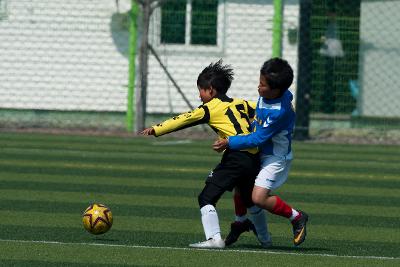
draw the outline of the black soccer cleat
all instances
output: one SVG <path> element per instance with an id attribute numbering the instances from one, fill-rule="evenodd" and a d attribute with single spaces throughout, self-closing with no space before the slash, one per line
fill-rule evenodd
<path id="1" fill-rule="evenodd" d="M 231 230 L 227 236 L 225 240 L 225 245 L 228 246 L 229 246 L 236 242 L 241 234 L 245 232 L 249 232 L 251 229 L 256 236 L 257 236 L 257 233 L 255 228 L 252 222 L 248 219 L 244 220 L 246 221 L 240 222 L 236 221 L 232 223 L 231 224 Z"/>
<path id="2" fill-rule="evenodd" d="M 295 246 L 297 246 L 304 242 L 305 241 L 306 233 L 306 224 L 308 220 L 308 216 L 305 212 L 301 211 L 299 211 L 300 215 L 301 216 L 297 219 L 293 221 L 292 220 L 294 238 L 293 241 Z"/>

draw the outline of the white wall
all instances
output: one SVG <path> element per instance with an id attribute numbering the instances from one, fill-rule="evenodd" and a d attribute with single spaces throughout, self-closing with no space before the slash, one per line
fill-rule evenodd
<path id="1" fill-rule="evenodd" d="M 114 31 L 110 30 L 118 11 L 114 0 L 8 0 L 8 19 L 0 21 L 0 108 L 62 110 L 126 111 L 126 106 L 128 75 L 128 60 L 126 55 L 128 38 L 127 32 L 114 27 Z M 193 106 L 200 105 L 196 83 L 198 74 L 204 67 L 220 58 L 234 67 L 236 75 L 229 96 L 256 100 L 259 70 L 263 62 L 271 56 L 272 48 L 272 29 L 273 9 L 272 0 L 220 0 L 218 20 L 218 43 L 217 47 L 193 46 L 171 46 L 159 45 L 159 10 L 154 13 L 150 30 L 150 41 Z M 189 109 L 158 64 L 154 57 L 149 55 L 148 112 L 155 113 L 175 113 L 185 111 Z M 298 1 L 288 0 L 285 7 L 284 25 L 283 54 L 296 70 L 297 64 L 297 46 L 287 44 L 287 27 L 297 25 L 298 11 Z M 130 0 L 120 0 L 119 12 L 124 12 L 130 9 Z"/>
<path id="2" fill-rule="evenodd" d="M 358 107 L 362 116 L 391 117 L 400 117 L 399 101 L 400 97 L 400 92 L 399 88 L 400 82 L 399 68 L 400 64 L 400 48 L 399 44 L 400 36 L 400 22 L 398 14 L 400 13 L 400 1 L 362 1 L 361 8 L 360 37 L 361 35 L 360 56 L 360 93 Z"/>
<path id="3" fill-rule="evenodd" d="M 121 111 L 126 110 L 127 58 L 118 52 L 113 40 L 110 29 L 111 17 L 116 11 L 115 1 L 105 0 L 65 0 L 8 0 L 8 19 L 0 22 L 0 108 L 35 109 L 64 110 L 92 110 Z"/>

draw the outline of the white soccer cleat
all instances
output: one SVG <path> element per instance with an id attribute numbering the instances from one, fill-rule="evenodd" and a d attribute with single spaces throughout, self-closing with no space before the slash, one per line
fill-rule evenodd
<path id="1" fill-rule="evenodd" d="M 225 243 L 223 239 L 216 240 L 212 238 L 208 239 L 208 240 L 192 244 L 189 245 L 189 247 L 196 248 L 213 249 L 220 249 L 225 248 Z"/>

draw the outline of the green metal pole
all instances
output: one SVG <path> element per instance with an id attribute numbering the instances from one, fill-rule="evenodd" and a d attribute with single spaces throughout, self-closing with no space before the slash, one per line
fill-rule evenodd
<path id="1" fill-rule="evenodd" d="M 282 32 L 283 12 L 283 0 L 274 0 L 274 7 L 273 26 L 273 30 L 272 51 L 272 57 L 281 57 L 282 55 Z"/>
<path id="2" fill-rule="evenodd" d="M 131 0 L 130 22 L 129 29 L 130 34 L 129 41 L 129 75 L 127 101 L 126 125 L 127 131 L 131 133 L 134 129 L 133 128 L 134 100 L 135 78 L 135 74 L 136 70 L 135 66 L 136 58 L 136 53 L 137 31 L 137 25 L 138 5 L 135 0 Z"/>

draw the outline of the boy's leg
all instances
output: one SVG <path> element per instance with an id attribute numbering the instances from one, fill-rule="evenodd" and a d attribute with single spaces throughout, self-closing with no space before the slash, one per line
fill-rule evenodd
<path id="1" fill-rule="evenodd" d="M 225 239 L 225 245 L 228 246 L 236 242 L 241 234 L 248 231 L 252 230 L 257 237 L 257 233 L 253 224 L 247 217 L 247 208 L 245 204 L 242 199 L 239 188 L 235 188 L 234 191 L 233 197 L 235 213 L 235 221 L 231 225 L 231 229 L 229 233 Z"/>
<path id="2" fill-rule="evenodd" d="M 242 198 L 240 194 L 240 191 L 236 188 L 235 187 L 233 196 L 235 213 L 235 222 L 244 222 L 247 218 L 246 213 L 247 215 L 247 209 L 245 205 L 242 200 Z"/>
<path id="3" fill-rule="evenodd" d="M 258 206 L 252 201 L 252 197 L 253 185 L 244 185 L 242 189 L 242 199 L 247 208 L 250 214 L 250 219 L 253 224 L 256 231 L 256 235 L 259 241 L 264 248 L 269 248 L 272 244 L 270 235 L 268 231 L 266 214 L 263 209 Z"/>
<path id="4" fill-rule="evenodd" d="M 271 191 L 280 187 L 286 180 L 290 169 L 291 161 L 289 160 L 284 160 L 275 157 L 271 157 L 263 161 L 262 168 L 256 179 L 252 194 L 252 199 L 255 204 L 265 209 L 274 214 L 288 218 L 291 222 L 293 227 L 294 243 L 296 246 L 304 242 L 306 234 L 306 224 L 308 220 L 308 215 L 305 213 L 297 210 L 293 208 L 280 198 L 277 196 L 271 196 Z"/>
<path id="5" fill-rule="evenodd" d="M 265 212 L 255 205 L 252 200 L 252 193 L 255 178 L 259 172 L 260 166 L 259 155 L 247 155 L 243 161 L 244 163 L 247 159 L 247 164 L 244 164 L 237 181 L 234 198 L 236 217 L 237 221 L 231 224 L 231 230 L 226 239 L 226 244 L 229 245 L 235 242 L 244 231 L 249 231 L 251 228 L 263 247 L 271 247 L 271 239 L 269 235 L 265 214 Z M 245 219 L 243 223 L 236 222 L 245 214 L 246 209 L 249 209 L 250 216 L 251 220 Z M 238 192 L 240 192 L 240 198 L 238 193 Z"/>
<path id="6" fill-rule="evenodd" d="M 267 210 L 272 213 L 281 216 L 285 217 L 292 221 L 299 216 L 299 212 L 294 209 L 280 198 L 274 195 L 270 195 L 271 190 L 263 187 L 258 186 L 254 186 L 252 196 L 253 201 L 260 207 Z"/>
<path id="7" fill-rule="evenodd" d="M 264 248 L 268 248 L 272 246 L 272 240 L 269 232 L 268 231 L 267 220 L 265 211 L 259 207 L 255 205 L 249 208 L 250 216 L 252 222 L 255 228 L 257 233 L 256 235 L 259 241 Z"/>
<path id="8" fill-rule="evenodd" d="M 200 248 L 224 248 L 225 244 L 221 237 L 221 233 L 218 216 L 215 206 L 217 202 L 222 195 L 226 190 L 212 183 L 207 183 L 203 190 L 200 194 L 198 198 L 200 209 L 201 215 L 201 219 L 204 231 L 206 237 L 206 241 L 188 245 L 191 247 Z"/>
<path id="9" fill-rule="evenodd" d="M 308 220 L 308 215 L 304 212 L 295 210 L 283 200 L 277 196 L 270 196 L 271 191 L 269 189 L 258 186 L 254 186 L 252 198 L 253 200 L 258 206 L 263 208 L 274 214 L 288 218 L 291 222 L 293 227 L 294 240 L 294 244 L 297 246 L 304 242 L 306 234 L 306 224 Z"/>
<path id="10" fill-rule="evenodd" d="M 253 186 L 252 183 L 246 183 L 241 183 L 240 189 L 236 188 L 235 193 L 234 199 L 235 205 L 235 212 L 238 213 L 238 212 L 243 213 L 248 208 L 250 215 L 250 220 L 246 218 L 246 220 L 242 222 L 235 221 L 235 222 L 231 224 L 231 230 L 226 239 L 225 240 L 227 246 L 232 244 L 237 241 L 237 240 L 242 233 L 246 231 L 252 230 L 257 237 L 262 246 L 266 248 L 272 245 L 271 237 L 268 231 L 267 224 L 266 215 L 264 211 L 259 207 L 255 206 L 251 199 L 252 195 L 252 190 Z"/>

